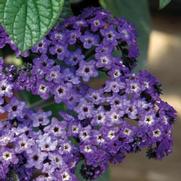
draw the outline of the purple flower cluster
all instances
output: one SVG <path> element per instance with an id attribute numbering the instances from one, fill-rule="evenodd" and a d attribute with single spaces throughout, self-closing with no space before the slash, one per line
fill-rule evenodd
<path id="1" fill-rule="evenodd" d="M 149 158 L 161 159 L 172 151 L 172 126 L 175 119 L 175 110 L 160 98 L 160 84 L 158 80 L 146 71 L 142 71 L 137 74 L 131 73 L 136 63 L 136 59 L 139 54 L 136 42 L 136 33 L 134 27 L 124 19 L 113 18 L 108 12 L 97 8 L 90 8 L 83 11 L 81 15 L 72 17 L 57 26 L 37 45 L 28 51 L 28 57 L 22 59 L 29 62 L 19 68 L 4 63 L 3 59 L 0 60 L 0 120 L 0 169 L 0 180 L 5 181 L 11 171 L 13 171 L 18 175 L 20 180 L 51 181 L 74 181 L 78 180 L 74 173 L 78 164 L 82 164 L 80 172 L 83 177 L 88 180 L 93 180 L 100 176 L 108 167 L 110 163 L 118 163 L 122 161 L 127 154 L 141 150 L 146 149 L 146 153 Z M 63 103 L 68 112 L 60 112 L 59 118 L 54 117 L 51 111 L 46 112 L 40 107 L 33 108 L 18 98 L 18 91 L 26 91 L 39 96 L 46 102 L 52 101 L 56 104 Z M 4 31 L 0 28 L 0 47 L 4 49 L 7 44 L 10 45 L 9 38 Z M 16 53 L 18 56 L 17 50 L 11 47 Z"/>
<path id="2" fill-rule="evenodd" d="M 40 109 L 35 111 L 27 106 L 24 102 L 17 99 L 15 95 L 18 90 L 15 83 L 4 73 L 6 66 L 1 61 L 0 91 L 0 115 L 1 119 L 0 126 L 0 169 L 1 171 L 0 180 L 5 181 L 9 172 L 12 170 L 18 174 L 20 180 L 28 181 L 32 179 L 37 181 L 52 180 L 58 180 L 65 181 L 70 180 L 72 181 L 77 180 L 73 173 L 75 166 L 79 160 L 79 153 L 78 149 L 71 141 L 66 130 L 68 130 L 68 120 L 64 121 L 61 121 L 54 117 L 52 115 L 51 111 L 45 112 Z"/>

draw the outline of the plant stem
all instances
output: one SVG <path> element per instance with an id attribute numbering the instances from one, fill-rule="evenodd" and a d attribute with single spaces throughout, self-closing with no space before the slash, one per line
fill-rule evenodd
<path id="1" fill-rule="evenodd" d="M 53 104 L 53 100 L 51 99 L 47 100 L 41 100 L 34 103 L 29 106 L 29 108 L 35 109 L 36 108 L 43 108 L 52 104 Z"/>

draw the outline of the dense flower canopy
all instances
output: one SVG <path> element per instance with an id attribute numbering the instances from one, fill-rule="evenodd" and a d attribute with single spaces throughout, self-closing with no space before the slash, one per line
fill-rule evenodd
<path id="1" fill-rule="evenodd" d="M 85 9 L 79 16 L 74 16 L 57 25 L 42 41 L 30 50 L 22 54 L 16 47 L 1 27 L 0 30 L 0 47 L 2 51 L 8 47 L 25 61 L 22 67 L 6 64 L 4 60 L 0 59 L 0 115 L 5 115 L 0 124 L 0 180 L 6 180 L 10 171 L 14 171 L 19 176 L 20 180 L 53 181 L 73 181 L 78 180 L 75 174 L 76 166 L 82 162 L 80 173 L 85 179 L 92 180 L 101 175 L 108 167 L 109 163 L 120 163 L 127 154 L 146 148 L 148 157 L 161 159 L 172 151 L 172 126 L 175 119 L 175 110 L 160 98 L 160 83 L 156 78 L 146 71 L 142 71 L 137 74 L 133 72 L 139 52 L 136 41 L 136 34 L 134 26 L 129 23 L 124 19 L 113 18 L 110 13 L 98 8 Z M 56 117 L 49 111 L 45 112 L 42 107 L 33 107 L 20 98 L 21 91 L 27 91 L 34 95 L 40 96 L 44 103 L 52 101 L 56 104 L 65 104 L 66 112 L 60 111 L 60 115 Z"/>

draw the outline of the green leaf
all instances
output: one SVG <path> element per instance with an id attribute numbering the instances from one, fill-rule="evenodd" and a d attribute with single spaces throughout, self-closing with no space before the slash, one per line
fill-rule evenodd
<path id="1" fill-rule="evenodd" d="M 7 32 L 12 39 L 20 50 L 24 51 L 30 48 L 31 47 L 40 40 L 41 40 L 44 35 L 50 30 L 55 23 L 56 21 L 59 17 L 63 7 L 64 1 L 65 0 L 0 0 L 0 22 L 4 27 Z"/>
<path id="2" fill-rule="evenodd" d="M 66 111 L 66 107 L 63 103 L 59 104 L 52 104 L 54 103 L 47 105 L 44 106 L 44 110 L 47 111 L 52 111 L 53 116 L 58 117 L 59 117 L 59 112 L 62 111 Z"/>
<path id="3" fill-rule="evenodd" d="M 36 104 L 36 103 L 41 101 L 41 98 L 39 96 L 35 95 L 33 95 L 29 92 L 25 91 L 22 91 L 18 92 L 17 96 L 21 99 L 25 101 L 27 104 L 27 105 L 32 106 L 30 105 Z"/>
<path id="4" fill-rule="evenodd" d="M 100 0 L 101 5 L 106 9 L 112 12 L 112 14 L 118 17 L 122 17 L 122 16 L 126 18 L 132 23 L 135 25 L 138 33 L 138 43 L 140 50 L 140 55 L 138 59 L 138 63 L 137 70 L 138 70 L 144 67 L 145 63 L 146 63 L 148 46 L 149 41 L 150 27 L 150 16 L 149 12 L 148 1 L 146 0 L 139 0 L 139 2 L 135 0 Z"/>
<path id="5" fill-rule="evenodd" d="M 172 0 L 160 0 L 159 3 L 159 8 L 162 9 L 168 5 L 171 1 Z"/>

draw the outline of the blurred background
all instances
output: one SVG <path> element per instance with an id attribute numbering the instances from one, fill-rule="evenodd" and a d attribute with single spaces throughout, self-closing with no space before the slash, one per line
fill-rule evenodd
<path id="1" fill-rule="evenodd" d="M 181 0 L 173 0 L 163 9 L 159 10 L 159 0 L 141 0 L 137 1 L 133 0 L 99 0 L 101 1 L 93 0 L 75 0 L 72 7 L 77 11 L 87 6 L 98 6 L 102 5 L 105 8 L 110 10 L 115 16 L 124 16 L 136 25 L 138 32 L 138 41 L 141 51 L 141 55 L 139 58 L 139 63 L 137 67 L 137 70 L 144 68 L 148 70 L 153 74 L 161 81 L 163 90 L 162 98 L 174 107 L 178 111 L 178 116 L 174 131 L 174 148 L 173 153 L 161 161 L 149 160 L 145 157 L 145 153 L 143 152 L 128 155 L 121 165 L 112 165 L 110 169 L 110 180 L 113 181 L 181 181 Z"/>

